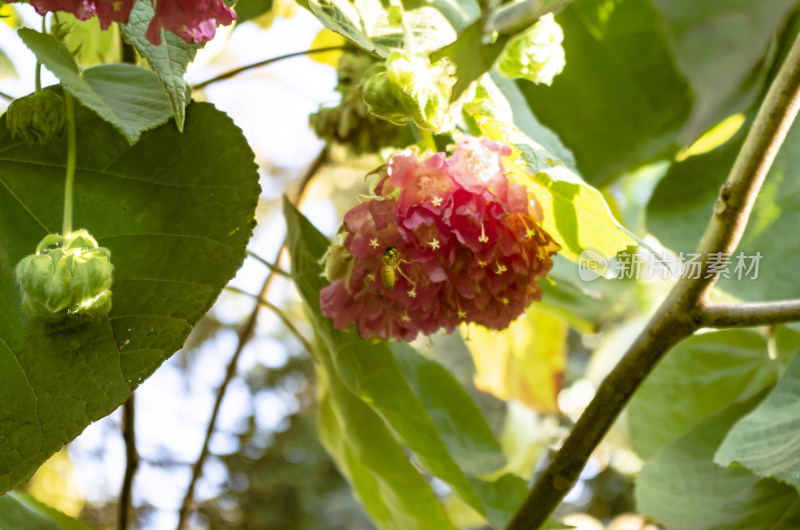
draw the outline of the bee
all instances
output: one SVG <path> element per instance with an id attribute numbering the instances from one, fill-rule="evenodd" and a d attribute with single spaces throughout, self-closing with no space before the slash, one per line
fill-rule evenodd
<path id="1" fill-rule="evenodd" d="M 393 289 L 396 281 L 396 276 L 395 271 L 398 267 L 401 261 L 399 252 L 393 245 L 386 248 L 381 260 L 382 264 L 381 269 L 381 278 L 384 286 L 389 290 Z"/>

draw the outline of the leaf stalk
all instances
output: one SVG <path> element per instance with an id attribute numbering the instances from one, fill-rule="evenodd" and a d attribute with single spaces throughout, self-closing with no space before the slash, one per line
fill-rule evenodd
<path id="1" fill-rule="evenodd" d="M 73 97 L 67 90 L 63 90 L 67 119 L 67 153 L 66 176 L 64 199 L 62 234 L 66 235 L 72 232 L 73 212 L 73 193 L 76 164 L 76 126 Z"/>

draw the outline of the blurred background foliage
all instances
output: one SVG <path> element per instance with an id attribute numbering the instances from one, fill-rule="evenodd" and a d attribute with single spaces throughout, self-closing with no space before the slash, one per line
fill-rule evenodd
<path id="1" fill-rule="evenodd" d="M 683 252 L 692 251 L 767 83 L 798 31 L 798 2 L 786 0 L 698 3 L 691 0 L 581 0 L 556 16 L 565 31 L 566 69 L 550 88 L 519 81 L 506 92 L 519 128 L 554 135 L 586 181 L 598 187 L 620 221 L 655 248 Z M 501 445 L 508 462 L 501 470 L 529 479 L 544 456 L 558 447 L 602 380 L 640 330 L 670 286 L 670 280 L 580 280 L 576 264 L 559 257 L 548 282 L 542 282 L 543 300 L 502 334 L 471 327 L 452 335 L 418 339 L 413 346 L 426 357 L 444 365 L 473 398 Z M 374 528 L 320 441 L 317 426 L 319 389 L 311 355 L 271 312 L 262 311 L 252 337 L 242 353 L 197 492 L 198 508 L 191 527 L 215 529 L 367 529 Z M 321 231 L 331 237 L 357 194 L 369 192 L 363 176 L 380 164 L 386 147 L 407 145 L 417 140 L 409 128 L 381 127 L 351 92 L 364 68 L 339 63 L 340 54 L 322 54 L 254 70 L 192 94 L 229 112 L 251 141 L 259 162 L 263 192 L 258 210 L 259 226 L 249 249 L 269 261 L 279 254 L 285 232 L 279 199 L 285 191 Z M 673 440 L 658 438 L 652 426 L 663 418 L 676 437 L 701 424 L 702 420 L 773 386 L 800 343 L 793 326 L 782 326 L 731 337 L 726 331 L 704 334 L 670 355 L 690 360 L 662 365 L 596 452 L 557 514 L 563 522 L 584 529 L 637 530 L 656 527 L 635 513 L 634 480 L 646 461 Z M 137 436 L 142 461 L 133 494 L 136 528 L 171 528 L 218 388 L 239 333 L 257 305 L 252 296 L 226 290 L 180 351 L 137 391 Z M 20 490 L 98 530 L 116 528 L 118 488 L 124 466 L 119 412 L 95 424 L 70 446 L 53 456 Z M 797 295 L 798 241 L 786 237 L 795 227 L 800 193 L 795 178 L 798 127 L 793 128 L 743 242 L 743 251 L 764 251 L 766 272 L 756 281 L 723 283 L 716 297 L 758 300 Z M 288 0 L 239 0 L 239 24 L 208 45 L 188 73 L 190 84 L 203 82 L 233 65 L 339 42 L 306 11 Z M 76 28 L 67 43 L 84 66 L 120 58 L 118 32 L 100 33 L 97 23 L 63 19 Z M 0 32 L 0 90 L 16 95 L 28 93 L 32 59 L 15 47 L 9 32 Z M 308 338 L 313 333 L 293 283 L 277 276 L 267 295 Z M 468 528 L 486 525 L 443 482 L 425 475 L 453 519 Z M 268 272 L 258 260 L 250 257 L 232 285 L 255 295 Z M 36 20 L 25 6 L 2 4 L 0 12 L 8 29 Z M 700 342 L 700 352 L 734 349 L 692 369 L 692 349 Z M 705 368 L 710 396 L 685 384 Z M 733 376 L 724 371 L 736 354 L 752 364 Z M 665 513 L 656 501 L 648 500 L 649 514 Z M 327 147 L 313 135 L 312 129 L 335 143 Z M 307 173 L 320 153 L 322 163 Z M 277 264 L 288 269 L 285 255 Z M 696 413 L 687 418 L 680 407 Z"/>

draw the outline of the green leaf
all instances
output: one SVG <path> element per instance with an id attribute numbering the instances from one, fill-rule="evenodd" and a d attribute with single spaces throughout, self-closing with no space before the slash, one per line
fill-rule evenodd
<path id="1" fill-rule="evenodd" d="M 206 312 L 243 261 L 259 193 L 257 170 L 252 152 L 242 134 L 227 116 L 205 103 L 189 107 L 186 132 L 181 135 L 171 124 L 146 133 L 133 147 L 110 126 L 84 107 L 76 106 L 77 140 L 74 225 L 89 229 L 102 246 L 109 248 L 114 266 L 113 307 L 109 316 L 84 324 L 66 322 L 56 327 L 31 320 L 22 310 L 14 275 L 15 263 L 32 252 L 44 234 L 60 231 L 62 213 L 66 142 L 64 138 L 34 148 L 11 138 L 3 117 L 0 124 L 0 266 L 0 378 L 0 493 L 27 479 L 46 458 L 76 436 L 90 423 L 108 414 L 184 342 L 194 324 Z"/>
<path id="2" fill-rule="evenodd" d="M 754 206 L 747 228 L 727 270 L 728 278 L 722 277 L 718 285 L 725 290 L 745 300 L 752 301 L 776 300 L 800 297 L 800 284 L 796 280 L 796 272 L 800 264 L 800 240 L 785 236 L 795 232 L 800 222 L 800 181 L 794 177 L 800 170 L 800 124 L 794 123 L 772 165 Z M 714 203 L 741 146 L 750 123 L 746 121 L 741 131 L 727 143 L 709 153 L 693 156 L 682 162 L 674 164 L 656 188 L 647 208 L 647 226 L 665 244 L 677 252 L 691 253 L 695 248 L 713 211 Z M 744 268 L 737 271 L 740 259 Z M 758 266 L 747 272 L 754 263 Z"/>
<path id="3" fill-rule="evenodd" d="M 144 132 L 166 122 L 171 117 L 169 102 L 163 89 L 153 73 L 143 68 L 126 64 L 103 65 L 91 68 L 81 74 L 74 59 L 64 44 L 51 35 L 43 34 L 27 28 L 22 28 L 18 32 L 21 39 L 34 53 L 39 61 L 59 79 L 63 87 L 79 100 L 82 104 L 96 112 L 99 116 L 116 127 L 133 145 Z"/>
<path id="4" fill-rule="evenodd" d="M 115 62 L 119 62 L 121 58 L 121 42 L 118 24 L 113 24 L 106 30 L 101 29 L 99 19 L 94 17 L 84 21 L 78 19 L 71 13 L 61 11 L 58 16 L 58 22 L 69 29 L 64 41 L 68 48 L 73 51 L 76 59 L 82 66 L 89 66 Z"/>
<path id="5" fill-rule="evenodd" d="M 92 530 L 87 526 L 77 520 L 42 503 L 33 497 L 24 493 L 10 492 L 0 497 L 0 528 L 11 530 L 21 529 L 28 530 Z"/>
<path id="6" fill-rule="evenodd" d="M 690 89 L 673 64 L 671 53 L 662 33 L 658 14 L 649 3 L 638 0 L 583 0 L 571 3 L 555 17 L 565 33 L 566 66 L 550 87 L 523 81 L 517 83 L 524 94 L 532 111 L 543 124 L 556 132 L 574 153 L 582 176 L 591 184 L 601 184 L 658 156 L 674 152 L 678 148 L 674 143 L 679 128 L 689 113 L 691 101 Z"/>
<path id="7" fill-rule="evenodd" d="M 249 20 L 255 19 L 271 10 L 273 5 L 273 0 L 239 0 L 234 7 L 237 17 L 236 21 L 237 25 Z"/>
<path id="8" fill-rule="evenodd" d="M 148 0 L 137 0 L 131 12 L 128 24 L 121 26 L 124 37 L 148 62 L 165 88 L 177 126 L 179 131 L 183 131 L 185 120 L 185 109 L 188 102 L 187 87 L 184 78 L 187 66 L 195 57 L 197 51 L 203 47 L 205 43 L 188 44 L 181 38 L 171 32 L 162 30 L 162 44 L 157 46 L 149 42 L 145 36 L 148 25 L 154 14 L 152 3 Z"/>
<path id="9" fill-rule="evenodd" d="M 456 66 L 457 81 L 453 88 L 451 102 L 456 100 L 466 90 L 470 84 L 488 71 L 502 51 L 505 44 L 510 38 L 505 35 L 499 36 L 495 42 L 487 45 L 483 44 L 483 20 L 478 20 L 463 32 L 456 41 L 431 55 L 431 61 L 434 62 L 444 57 L 450 58 Z"/>
<path id="10" fill-rule="evenodd" d="M 652 457 L 658 450 L 702 422 L 709 416 L 732 403 L 745 400 L 773 385 L 777 379 L 779 364 L 768 357 L 766 340 L 759 334 L 748 330 L 728 330 L 694 336 L 676 347 L 659 365 L 634 396 L 628 408 L 628 418 L 632 446 L 639 456 L 645 459 Z"/>
<path id="11" fill-rule="evenodd" d="M 0 497 L 0 528 L 11 530 L 21 529 L 28 530 L 90 530 L 88 527 L 77 521 L 40 503 L 28 495 L 11 492 Z"/>
<path id="12" fill-rule="evenodd" d="M 578 170 L 575 164 L 574 154 L 564 145 L 558 135 L 548 128 L 542 125 L 532 112 L 523 94 L 515 82 L 495 72 L 491 72 L 491 79 L 495 84 L 507 101 L 512 111 L 513 122 L 525 135 L 536 140 L 544 149 L 562 162 L 572 171 L 577 174 Z"/>
<path id="13" fill-rule="evenodd" d="M 435 424 L 450 454 L 461 469 L 466 473 L 474 475 L 484 475 L 492 473 L 505 465 L 506 460 L 501 447 L 491 430 L 487 421 L 472 399 L 449 371 L 439 364 L 421 355 L 406 343 L 396 342 L 390 344 L 390 348 L 403 375 L 418 399 L 422 402 Z"/>
<path id="14" fill-rule="evenodd" d="M 666 527 L 684 530 L 792 530 L 800 527 L 800 498 L 793 488 L 773 480 L 759 479 L 743 468 L 721 468 L 712 462 L 713 455 L 729 428 L 755 405 L 761 396 L 744 403 L 736 403 L 707 419 L 674 443 L 666 447 L 644 466 L 638 478 L 636 489 L 637 508 L 640 513 L 654 518 Z"/>
<path id="15" fill-rule="evenodd" d="M 528 493 L 528 488 L 525 480 L 515 475 L 508 473 L 491 482 L 476 478 L 470 478 L 470 482 L 486 508 L 488 519 L 494 528 L 505 528 L 508 523 L 524 500 Z M 545 529 L 561 527 L 549 525 Z"/>
<path id="16" fill-rule="evenodd" d="M 581 179 L 541 145 L 524 134 L 518 129 L 499 120 L 485 116 L 473 115 L 482 135 L 508 145 L 512 150 L 512 155 L 506 159 L 505 167 L 515 180 L 527 186 L 542 208 L 544 217 L 542 227 L 563 247 L 558 253 L 573 261 L 577 261 L 582 251 L 590 249 L 606 257 L 612 257 L 635 242 L 628 231 L 624 230 L 611 213 L 601 193 Z"/>
<path id="17" fill-rule="evenodd" d="M 789 15 L 797 6 L 797 0 L 769 0 L 754 2 L 747 0 L 736 0 L 724 2 L 698 2 L 694 0 L 652 0 L 653 7 L 660 13 L 665 35 L 673 50 L 677 65 L 691 85 L 695 96 L 695 102 L 683 137 L 691 141 L 706 129 L 727 115 L 745 109 L 753 101 L 764 78 L 763 72 L 770 63 L 764 60 L 774 42 L 775 36 L 786 23 Z"/>
<path id="18" fill-rule="evenodd" d="M 458 34 L 463 31 L 480 16 L 480 10 L 475 0 L 439 0 L 429 3 L 416 0 L 403 1 L 403 21 L 410 31 L 414 41 L 413 46 L 405 41 L 404 31 L 399 22 L 389 17 L 389 11 L 380 0 L 309 0 L 308 5 L 313 14 L 328 28 L 340 34 L 362 49 L 385 58 L 395 49 L 414 49 L 420 52 L 433 52 L 455 41 Z"/>
<path id="19" fill-rule="evenodd" d="M 380 416 L 348 389 L 337 376 L 330 354 L 325 347 L 321 347 L 316 351 L 324 366 L 318 366 L 318 374 L 325 392 L 321 399 L 318 423 L 322 441 L 353 488 L 355 493 L 377 526 L 383 529 L 405 528 L 409 527 L 434 530 L 440 529 L 455 529 L 448 519 L 443 507 L 430 487 L 408 459 L 403 449 L 393 438 Z"/>
<path id="20" fill-rule="evenodd" d="M 678 253 L 690 253 L 696 248 L 711 217 L 714 203 L 744 140 L 743 131 L 723 145 L 707 153 L 691 156 L 683 161 L 672 164 L 666 174 L 657 185 L 647 206 L 647 227 L 666 246 Z"/>
<path id="21" fill-rule="evenodd" d="M 370 343 L 351 331 L 334 330 L 331 320 L 320 314 L 319 293 L 326 283 L 321 276 L 321 267 L 319 261 L 330 243 L 285 199 L 284 208 L 288 228 L 287 243 L 292 260 L 292 275 L 310 313 L 314 328 L 320 336 L 331 356 L 330 362 L 326 360 L 326 371 L 333 380 L 340 379 L 344 386 L 380 417 L 389 428 L 394 439 L 410 451 L 416 464 L 426 472 L 448 483 L 459 496 L 474 509 L 485 516 L 486 510 L 464 473 L 449 452 L 449 448 L 457 448 L 458 461 L 464 461 L 466 447 L 478 447 L 483 455 L 488 447 L 485 439 L 466 441 L 461 438 L 469 433 L 477 433 L 483 438 L 487 434 L 483 425 L 475 423 L 439 431 L 449 420 L 459 417 L 450 407 L 455 406 L 444 396 L 428 396 L 422 402 L 415 392 L 420 392 L 424 373 L 417 371 L 424 367 L 426 373 L 442 374 L 441 370 L 401 352 L 404 356 L 398 364 L 386 342 Z M 411 376 L 411 384 L 406 380 L 401 366 L 405 363 L 405 371 Z M 407 363 L 418 363 L 416 368 Z M 347 422 L 357 422 L 357 417 Z M 454 396 L 461 402 L 463 397 Z"/>
<path id="22" fill-rule="evenodd" d="M 797 404 L 800 399 L 800 357 L 795 356 L 781 379 L 764 401 L 753 411 L 736 423 L 728 433 L 716 454 L 714 459 L 717 464 L 725 466 L 735 463 L 746 467 L 758 476 L 775 478 L 800 489 L 800 462 L 796 456 L 800 451 L 800 416 Z"/>

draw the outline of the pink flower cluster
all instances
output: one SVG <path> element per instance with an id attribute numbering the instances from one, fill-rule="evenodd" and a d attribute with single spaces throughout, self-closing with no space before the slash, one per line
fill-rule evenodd
<path id="1" fill-rule="evenodd" d="M 344 329 L 354 324 L 363 338 L 375 336 L 385 339 L 413 340 L 419 332 L 430 334 L 442 328 L 451 332 L 460 322 L 474 322 L 495 330 L 505 329 L 532 302 L 542 298 L 536 279 L 546 275 L 552 266 L 552 257 L 560 248 L 541 227 L 541 209 L 524 186 L 508 181 L 500 157 L 511 154 L 508 146 L 486 139 L 464 139 L 450 158 L 441 152 L 420 163 L 410 149 L 392 157 L 375 189 L 376 197 L 352 208 L 345 216 L 343 230 L 347 232 L 343 244 L 349 263 L 347 272 L 323 289 L 320 297 L 322 313 L 333 320 L 335 328 Z"/>
<path id="2" fill-rule="evenodd" d="M 127 23 L 135 0 L 30 0 L 31 4 L 41 16 L 48 12 L 63 11 L 71 13 L 80 20 L 86 20 L 96 15 L 99 19 L 102 29 L 107 29 L 112 22 Z"/>
<path id="3" fill-rule="evenodd" d="M 230 25 L 236 17 L 232 9 L 219 0 L 156 0 L 155 15 L 150 23 L 146 32 L 146 36 L 149 41 L 157 45 L 161 45 L 161 28 L 166 29 L 176 34 L 188 43 L 197 43 L 209 41 L 215 36 L 216 25 Z"/>
<path id="4" fill-rule="evenodd" d="M 155 14 L 146 31 L 146 38 L 154 44 L 161 45 L 161 29 L 172 31 L 188 43 L 198 43 L 210 40 L 215 36 L 216 25 L 228 25 L 236 18 L 235 12 L 220 0 L 155 0 Z M 102 28 L 106 30 L 112 22 L 127 23 L 135 0 L 29 0 L 40 15 L 53 11 L 65 11 L 71 13 L 81 20 L 86 20 L 93 16 L 98 16 Z"/>

